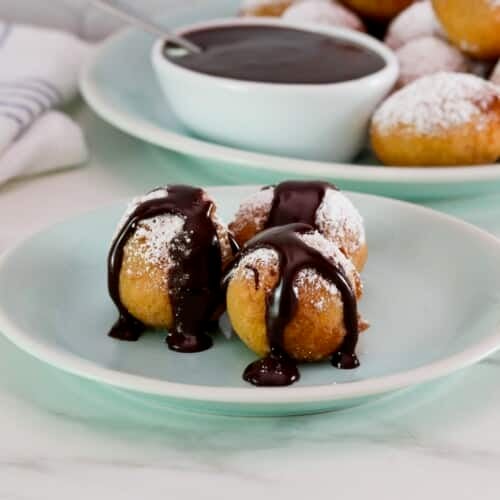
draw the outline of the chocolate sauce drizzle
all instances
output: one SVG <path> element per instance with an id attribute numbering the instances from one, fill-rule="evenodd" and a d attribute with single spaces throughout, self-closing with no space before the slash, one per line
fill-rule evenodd
<path id="1" fill-rule="evenodd" d="M 211 217 L 214 207 L 213 202 L 205 200 L 203 190 L 194 187 L 179 185 L 167 186 L 165 196 L 140 203 L 129 217 L 114 240 L 108 256 L 108 286 L 110 295 L 121 314 L 108 335 L 117 339 L 131 341 L 137 340 L 147 327 L 132 316 L 121 301 L 119 285 L 125 246 L 141 221 L 157 216 L 168 215 L 179 215 L 185 219 L 183 230 L 171 241 L 169 255 L 173 262 L 168 275 L 168 293 L 174 316 L 174 327 L 167 337 L 167 343 L 170 349 L 181 352 L 199 352 L 212 347 L 212 339 L 206 333 L 210 321 L 217 307 L 221 295 L 222 259 L 220 246 L 215 225 Z"/>
<path id="2" fill-rule="evenodd" d="M 332 364 L 338 368 L 351 369 L 360 365 L 355 353 L 358 337 L 358 316 L 356 295 L 342 267 L 333 263 L 316 250 L 305 243 L 298 235 L 313 231 L 311 224 L 296 223 L 268 229 L 260 233 L 246 244 L 225 275 L 224 284 L 228 284 L 231 274 L 244 256 L 260 248 L 274 249 L 279 255 L 279 279 L 276 285 L 266 298 L 266 328 L 271 352 L 266 357 L 251 364 L 246 368 L 243 377 L 246 381 L 258 386 L 279 386 L 290 385 L 299 379 L 300 375 L 295 362 L 287 355 L 284 345 L 284 330 L 295 315 L 298 300 L 294 290 L 294 281 L 300 271 L 307 268 L 311 268 L 324 278 L 334 284 L 341 294 L 344 310 L 344 321 L 346 333 L 343 343 L 338 352 L 332 354 Z"/>
<path id="3" fill-rule="evenodd" d="M 305 223 L 317 229 L 316 218 L 316 214 L 323 200 L 328 189 L 339 190 L 336 186 L 327 182 L 315 181 L 287 181 L 274 186 L 274 194 L 270 212 L 264 228 L 268 228 L 295 223 Z M 263 189 L 269 189 L 273 187 L 271 186 Z"/>

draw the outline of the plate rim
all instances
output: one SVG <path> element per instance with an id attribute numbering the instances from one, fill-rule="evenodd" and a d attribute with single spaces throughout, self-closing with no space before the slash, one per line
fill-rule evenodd
<path id="1" fill-rule="evenodd" d="M 325 175 L 339 180 L 367 182 L 373 184 L 385 183 L 458 184 L 469 182 L 485 182 L 489 180 L 500 180 L 500 164 L 487 164 L 472 166 L 438 167 L 396 167 L 313 161 L 248 151 L 229 146 L 221 145 L 161 128 L 142 118 L 132 118 L 129 113 L 118 108 L 109 102 L 93 77 L 95 70 L 105 58 L 106 54 L 125 39 L 140 32 L 133 28 L 124 28 L 100 43 L 86 62 L 79 75 L 79 85 L 81 93 L 88 105 L 105 121 L 121 131 L 154 145 L 195 157 L 242 165 L 256 169 L 292 174 Z"/>
<path id="2" fill-rule="evenodd" d="M 159 396 L 186 402 L 202 402 L 215 404 L 280 405 L 309 404 L 324 402 L 334 402 L 385 394 L 444 377 L 478 362 L 500 349 L 500 323 L 494 332 L 470 347 L 444 359 L 413 369 L 389 375 L 352 382 L 325 384 L 303 387 L 265 388 L 243 387 L 225 387 L 205 385 L 185 384 L 152 378 L 111 369 L 98 364 L 56 347 L 47 346 L 11 321 L 5 308 L 0 303 L 0 332 L 15 345 L 38 360 L 64 372 L 113 387 L 144 394 Z M 500 240 L 491 234 L 459 219 L 425 207 L 384 197 L 359 193 L 347 192 L 347 194 L 369 199 L 374 198 L 389 204 L 401 205 L 439 219 L 448 224 L 452 224 L 496 247 L 500 253 Z M 38 235 L 42 234 L 79 217 L 83 217 L 118 205 L 121 201 L 116 201 L 86 211 L 75 214 L 30 235 L 0 254 L 0 273 L 11 257 L 20 249 Z M 214 186 L 206 189 L 217 191 L 228 189 L 234 190 L 235 186 Z M 237 186 L 238 188 L 248 190 L 257 186 Z"/>

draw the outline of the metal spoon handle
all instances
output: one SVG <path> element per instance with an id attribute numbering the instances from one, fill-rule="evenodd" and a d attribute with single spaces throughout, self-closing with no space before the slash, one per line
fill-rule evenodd
<path id="1" fill-rule="evenodd" d="M 202 49 L 185 38 L 172 34 L 162 26 L 149 19 L 145 19 L 142 15 L 138 14 L 129 7 L 118 6 L 109 2 L 106 0 L 93 0 L 93 3 L 98 7 L 105 10 L 128 23 L 134 24 L 140 27 L 146 31 L 158 36 L 163 37 L 167 39 L 174 44 L 179 46 L 192 53 L 200 53 Z"/>

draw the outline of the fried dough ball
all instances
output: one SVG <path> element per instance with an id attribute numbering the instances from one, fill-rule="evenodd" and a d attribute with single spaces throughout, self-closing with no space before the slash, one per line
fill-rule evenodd
<path id="1" fill-rule="evenodd" d="M 325 0 L 307 0 L 294 4 L 286 10 L 283 16 L 284 20 L 297 22 L 323 24 L 324 25 L 345 27 L 351 29 L 364 32 L 366 30 L 362 21 L 356 14 L 336 2 Z"/>
<path id="2" fill-rule="evenodd" d="M 296 312 L 294 316 L 285 328 L 283 343 L 286 352 L 293 360 L 311 362 L 323 360 L 339 349 L 346 334 L 342 298 L 337 288 L 312 269 L 306 268 L 298 273 L 294 283 L 294 287 L 298 300 Z M 265 248 L 255 250 L 244 256 L 233 272 L 227 290 L 227 310 L 233 328 L 242 341 L 259 356 L 266 356 L 270 350 L 265 321 L 267 298 L 279 280 L 279 264 L 278 255 L 275 250 Z M 333 243 L 327 240 L 316 231 L 300 236 L 306 243 L 322 253 L 327 259 L 342 266 L 357 298 L 362 297 L 362 284 L 359 275 L 352 264 Z M 363 330 L 367 325 L 360 320 L 360 326 Z"/>
<path id="3" fill-rule="evenodd" d="M 170 253 L 172 246 L 172 241 L 183 231 L 184 219 L 177 215 L 163 215 L 141 221 L 137 228 L 124 247 L 124 251 L 119 280 L 119 287 L 121 302 L 133 317 L 149 327 L 158 328 L 173 328 L 173 314 L 168 291 L 169 284 L 168 273 L 173 263 Z M 212 219 L 216 225 L 217 234 L 221 248 L 223 267 L 231 260 L 232 254 L 227 231 L 219 221 L 214 210 Z M 143 197 L 133 200 L 120 226 L 137 205 L 165 191 L 164 189 L 159 189 Z"/>
<path id="4" fill-rule="evenodd" d="M 422 77 L 445 71 L 446 72 L 460 72 L 467 73 L 470 69 L 469 59 L 459 50 L 454 46 L 443 40 L 433 37 L 424 37 L 410 41 L 395 52 L 400 65 L 400 75 L 396 87 L 401 88 Z"/>
<path id="5" fill-rule="evenodd" d="M 387 165 L 408 166 L 449 166 L 482 164 L 495 162 L 500 157 L 500 91 L 496 86 L 473 75 L 454 73 L 439 73 L 418 80 L 400 90 L 387 99 L 376 112 L 372 120 L 371 135 L 372 146 L 379 159 Z"/>
<path id="6" fill-rule="evenodd" d="M 316 212 L 316 228 L 328 239 L 335 243 L 348 258 L 352 260 L 356 268 L 360 271 L 364 268 L 368 254 L 368 250 L 363 220 L 359 212 L 349 199 L 341 192 L 332 187 L 327 189 L 323 200 Z M 257 192 L 242 202 L 234 218 L 229 227 L 239 245 L 242 246 L 265 228 L 272 206 L 275 188 L 271 187 Z"/>
<path id="7" fill-rule="evenodd" d="M 414 0 L 341 0 L 341 2 L 361 15 L 369 18 L 383 20 L 390 20 L 411 4 Z"/>
<path id="8" fill-rule="evenodd" d="M 500 57 L 500 3 L 492 0 L 432 0 L 433 6 L 448 37 L 462 50 L 476 57 L 485 59 L 496 58 Z"/>
<path id="9" fill-rule="evenodd" d="M 241 16 L 269 17 L 280 17 L 296 0 L 244 0 L 242 4 L 239 12 Z"/>
<path id="10" fill-rule="evenodd" d="M 410 41 L 425 37 L 431 36 L 441 38 L 446 38 L 444 31 L 434 11 L 430 1 L 417 2 L 411 5 L 399 14 L 390 24 L 385 39 L 385 43 L 394 50 L 398 49 Z"/>

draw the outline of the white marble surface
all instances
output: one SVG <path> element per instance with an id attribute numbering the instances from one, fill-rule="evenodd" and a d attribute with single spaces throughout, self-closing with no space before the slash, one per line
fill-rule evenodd
<path id="1" fill-rule="evenodd" d="M 227 499 L 285 498 L 289 500 L 318 497 L 364 499 L 416 499 L 495 500 L 499 498 L 498 470 L 500 466 L 500 355 L 443 381 L 366 406 L 334 414 L 276 419 L 217 418 L 164 412 L 147 400 L 138 401 L 118 391 L 66 375 L 31 358 L 0 338 L 0 500 L 71 499 Z M 70 214 L 165 183 L 182 172 L 187 182 L 196 179 L 196 168 L 204 168 L 203 164 L 151 147 L 111 130 L 84 108 L 75 111 L 87 131 L 93 154 L 91 165 L 81 169 L 13 183 L 0 189 L 0 250 L 21 237 Z M 444 202 L 435 204 L 500 234 L 500 196 L 477 200 Z M 223 172 L 213 174 L 213 183 L 223 182 Z"/>

